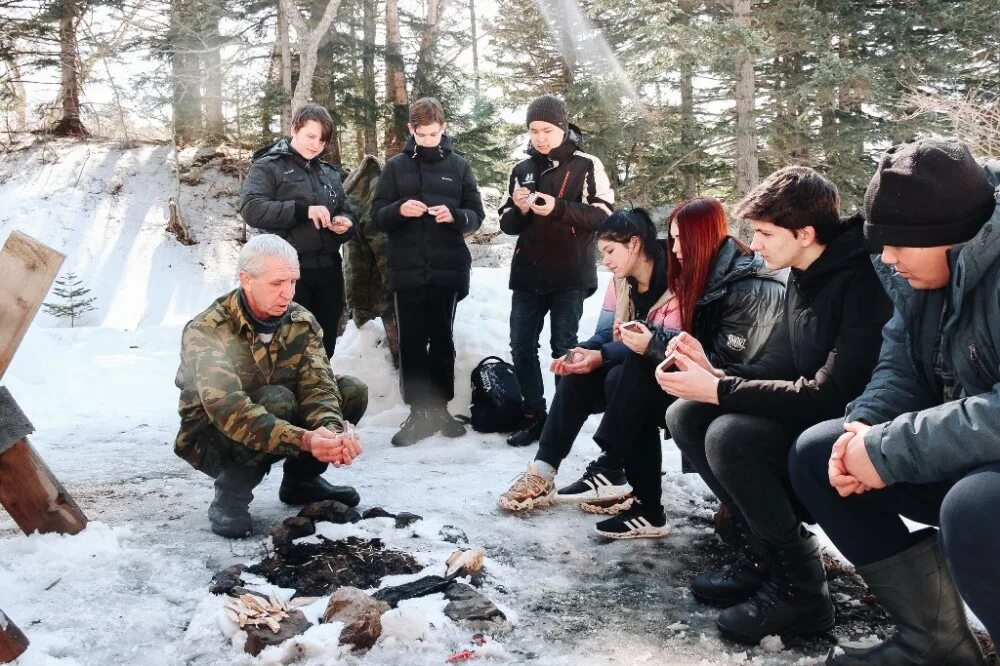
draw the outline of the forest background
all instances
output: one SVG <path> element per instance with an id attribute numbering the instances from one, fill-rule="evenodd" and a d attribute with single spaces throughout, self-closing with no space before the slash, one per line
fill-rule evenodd
<path id="1" fill-rule="evenodd" d="M 621 205 L 665 206 L 698 194 L 712 194 L 731 202 L 773 170 L 792 163 L 818 167 L 841 188 L 846 213 L 858 206 L 880 152 L 894 143 L 928 133 L 958 134 L 984 159 L 1000 157 L 1000 0 L 709 0 L 279 0 L 0 0 L 0 143 L 26 131 L 107 138 L 122 142 L 225 143 L 248 152 L 287 132 L 291 108 L 310 99 L 330 108 L 337 126 L 325 158 L 349 170 L 368 154 L 387 160 L 402 147 L 408 101 L 430 94 L 445 103 L 457 149 L 471 160 L 481 184 L 504 189 L 509 166 L 525 141 L 521 120 L 525 101 L 544 92 L 566 97 L 572 121 L 583 130 L 586 150 L 603 159 Z"/>

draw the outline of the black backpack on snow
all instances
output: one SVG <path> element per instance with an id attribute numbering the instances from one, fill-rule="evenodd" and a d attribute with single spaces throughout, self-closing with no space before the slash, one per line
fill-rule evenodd
<path id="1" fill-rule="evenodd" d="M 471 373 L 472 390 L 470 423 L 475 431 L 484 433 L 511 432 L 520 427 L 523 419 L 523 402 L 520 385 L 511 364 L 496 356 L 490 356 L 482 360 Z"/>

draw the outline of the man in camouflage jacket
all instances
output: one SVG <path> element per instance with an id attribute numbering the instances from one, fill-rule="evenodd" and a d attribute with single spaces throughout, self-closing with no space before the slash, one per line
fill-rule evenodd
<path id="1" fill-rule="evenodd" d="M 361 452 L 356 436 L 345 433 L 346 423 L 357 423 L 367 408 L 367 386 L 355 377 L 333 375 L 323 344 L 322 330 L 311 313 L 292 301 L 299 270 L 295 248 L 275 235 L 252 237 L 240 254 L 240 287 L 222 296 L 185 326 L 176 385 L 181 389 L 179 408 L 181 423 L 174 451 L 196 468 L 215 478 L 216 495 L 208 512 L 213 531 L 226 537 L 243 537 L 252 530 L 248 508 L 253 490 L 276 461 L 286 459 L 279 497 L 285 503 L 299 505 L 331 498 L 355 507 L 360 499 L 354 488 L 332 486 L 320 477 L 329 463 L 348 464 Z"/>

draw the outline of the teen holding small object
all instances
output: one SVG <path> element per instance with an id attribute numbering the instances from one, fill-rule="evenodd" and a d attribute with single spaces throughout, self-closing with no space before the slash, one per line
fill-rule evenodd
<path id="1" fill-rule="evenodd" d="M 408 127 L 410 134 L 402 152 L 387 162 L 377 185 L 373 203 L 375 226 L 388 234 L 389 285 L 393 293 L 400 340 L 400 383 L 403 400 L 412 411 L 392 440 L 394 446 L 409 446 L 438 432 L 447 437 L 460 437 L 466 429 L 447 412 L 447 404 L 454 396 L 454 354 L 453 323 L 458 302 L 469 293 L 471 256 L 463 235 L 478 230 L 485 215 L 476 179 L 468 161 L 453 152 L 442 105 L 434 98 L 422 98 L 410 105 Z"/>

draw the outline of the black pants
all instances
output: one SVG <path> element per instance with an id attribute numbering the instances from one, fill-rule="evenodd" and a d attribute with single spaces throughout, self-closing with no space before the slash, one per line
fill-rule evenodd
<path id="1" fill-rule="evenodd" d="M 323 343 L 328 357 L 332 357 L 335 349 L 340 319 L 344 308 L 344 280 L 339 258 L 335 265 L 319 268 L 300 268 L 300 279 L 296 287 L 295 302 L 309 310 L 317 320 L 323 331 Z"/>
<path id="2" fill-rule="evenodd" d="M 457 293 L 454 289 L 433 285 L 425 285 L 416 289 L 400 290 L 394 293 L 395 314 L 399 333 L 400 357 L 400 382 L 402 398 L 405 404 L 418 408 L 445 406 L 454 396 L 454 377 L 455 349 L 453 335 L 453 326 L 457 303 Z"/>
<path id="3" fill-rule="evenodd" d="M 843 432 L 843 419 L 833 419 L 816 425 L 802 433 L 789 455 L 789 467 L 794 488 L 812 515 L 841 552 L 855 565 L 866 565 L 886 559 L 913 545 L 923 537 L 912 534 L 900 516 L 925 524 L 940 526 L 940 544 L 961 595 L 995 640 L 1000 639 L 1000 531 L 1000 463 L 981 466 L 956 479 L 926 484 L 897 483 L 882 489 L 842 498 L 828 482 L 828 463 L 833 444 Z"/>
<path id="4" fill-rule="evenodd" d="M 773 419 L 743 414 L 725 413 L 716 405 L 679 399 L 666 412 L 666 425 L 681 452 L 723 504 L 743 517 L 754 534 L 766 542 L 779 547 L 793 546 L 801 540 L 799 525 L 804 512 L 791 487 L 787 465 L 788 453 L 797 434 Z"/>
<path id="5" fill-rule="evenodd" d="M 664 412 L 675 399 L 660 388 L 655 379 L 655 362 L 631 352 L 621 366 L 619 379 L 613 394 L 609 397 L 603 418 L 594 438 L 601 448 L 623 462 L 627 478 L 643 508 L 657 513 L 661 507 L 661 490 L 662 447 L 660 429 L 664 424 Z"/>

